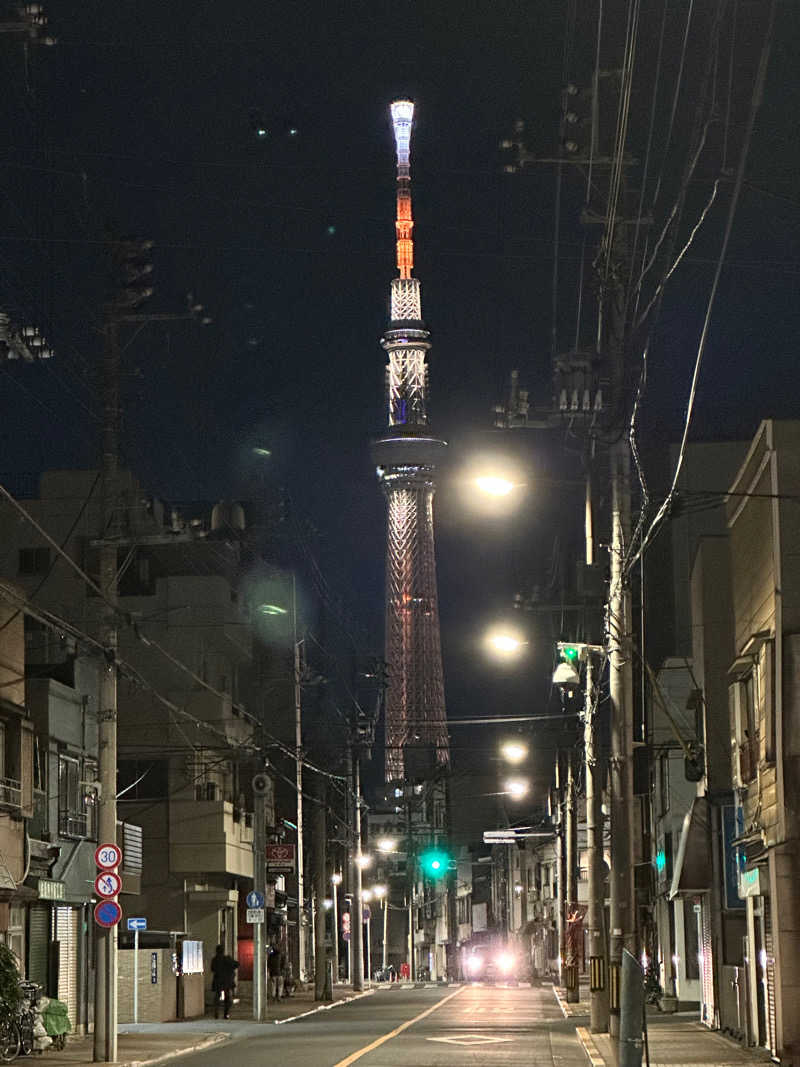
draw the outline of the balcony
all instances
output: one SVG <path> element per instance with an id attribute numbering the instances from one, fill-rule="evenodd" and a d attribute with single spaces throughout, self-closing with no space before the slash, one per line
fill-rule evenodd
<path id="1" fill-rule="evenodd" d="M 227 873 L 242 877 L 252 877 L 253 867 L 252 846 L 253 838 L 252 819 L 249 814 L 235 808 L 233 804 L 225 800 L 172 798 L 170 802 L 170 866 L 173 872 L 185 874 L 194 872 Z"/>
<path id="2" fill-rule="evenodd" d="M 60 836 L 71 838 L 84 838 L 88 836 L 88 819 L 86 813 L 76 813 L 65 811 L 59 811 L 58 831 Z"/>
<path id="3" fill-rule="evenodd" d="M 0 808 L 17 810 L 21 808 L 22 804 L 22 786 L 19 780 L 8 778 L 0 778 Z"/>

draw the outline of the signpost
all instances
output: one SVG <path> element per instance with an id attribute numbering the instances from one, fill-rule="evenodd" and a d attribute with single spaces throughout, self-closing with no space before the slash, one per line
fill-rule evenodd
<path id="1" fill-rule="evenodd" d="M 284 874 L 295 872 L 296 854 L 296 846 L 293 842 L 288 844 L 266 844 L 266 853 L 267 868 L 270 873 Z"/>
<path id="2" fill-rule="evenodd" d="M 95 892 L 99 897 L 106 898 L 112 898 L 117 896 L 121 890 L 122 886 L 122 882 L 120 877 L 116 872 L 110 871 L 103 871 L 96 877 L 94 885 Z"/>
<path id="3" fill-rule="evenodd" d="M 97 903 L 94 910 L 95 921 L 100 926 L 107 929 L 115 926 L 119 923 L 122 914 L 120 906 L 115 900 L 107 899 Z"/>
<path id="4" fill-rule="evenodd" d="M 139 982 L 138 964 L 139 944 L 139 931 L 147 929 L 147 920 L 143 917 L 129 917 L 127 920 L 127 929 L 134 932 L 134 967 L 133 1013 L 134 1019 L 134 1023 L 138 1023 L 138 1004 Z"/>
<path id="5" fill-rule="evenodd" d="M 265 920 L 265 909 L 262 907 L 247 907 L 246 920 L 249 924 L 263 924 Z"/>
<path id="6" fill-rule="evenodd" d="M 100 844 L 95 852 L 95 862 L 97 867 L 102 870 L 112 870 L 120 866 L 122 862 L 122 850 L 115 844 Z"/>

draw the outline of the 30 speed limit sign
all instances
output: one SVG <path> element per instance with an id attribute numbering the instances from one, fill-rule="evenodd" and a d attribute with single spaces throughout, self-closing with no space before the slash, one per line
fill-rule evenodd
<path id="1" fill-rule="evenodd" d="M 120 866 L 122 859 L 122 850 L 115 844 L 102 844 L 95 850 L 95 860 L 97 867 L 103 870 L 111 870 Z"/>

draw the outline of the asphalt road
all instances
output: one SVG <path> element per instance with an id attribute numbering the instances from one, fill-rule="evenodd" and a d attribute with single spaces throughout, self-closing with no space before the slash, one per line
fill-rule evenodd
<path id="1" fill-rule="evenodd" d="M 576 1036 L 574 1022 L 564 1018 L 551 986 L 509 988 L 468 985 L 445 988 L 380 987 L 370 996 L 278 1026 L 270 1023 L 259 1029 L 251 1024 L 234 1033 L 231 1041 L 215 1049 L 181 1058 L 188 1067 L 261 1067 L 271 1063 L 301 1067 L 455 1067 L 474 1065 L 489 1067 L 587 1067 L 587 1058 Z"/>

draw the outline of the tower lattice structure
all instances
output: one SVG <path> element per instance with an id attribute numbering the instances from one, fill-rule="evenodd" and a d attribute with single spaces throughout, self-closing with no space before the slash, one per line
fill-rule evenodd
<path id="1" fill-rule="evenodd" d="M 385 776 L 388 782 L 426 775 L 449 764 L 434 545 L 433 506 L 436 464 L 446 443 L 429 429 L 427 400 L 429 333 L 422 319 L 420 284 L 413 276 L 413 225 L 410 174 L 410 144 L 414 104 L 402 99 L 390 105 L 397 153 L 397 202 L 396 225 L 398 277 L 391 280 L 390 321 L 381 343 L 388 356 L 387 374 L 388 430 L 374 443 L 373 451 L 387 504 L 386 613 L 385 655 L 387 664 Z"/>

